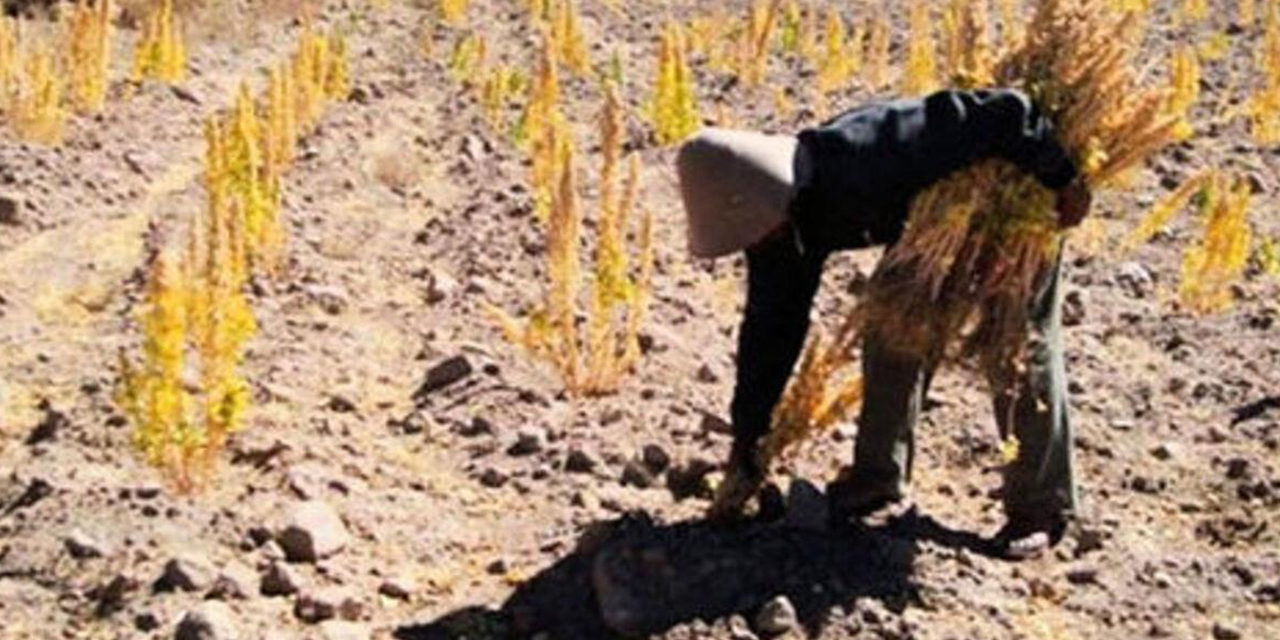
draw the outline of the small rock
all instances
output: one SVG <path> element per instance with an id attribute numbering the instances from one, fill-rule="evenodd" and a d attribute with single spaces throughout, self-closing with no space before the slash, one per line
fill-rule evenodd
<path id="1" fill-rule="evenodd" d="M 157 585 L 161 590 L 178 590 L 190 592 L 203 591 L 211 585 L 215 573 L 211 563 L 202 555 L 191 553 L 186 553 L 167 561 Z"/>
<path id="2" fill-rule="evenodd" d="M 1151 449 L 1151 455 L 1158 460 L 1165 461 L 1169 461 L 1178 457 L 1179 450 L 1178 445 L 1171 443 L 1161 443 Z"/>
<path id="3" fill-rule="evenodd" d="M 238 561 L 233 560 L 223 567 L 214 580 L 208 598 L 225 600 L 236 599 L 247 599 L 253 595 L 252 585 L 257 577 L 253 569 Z"/>
<path id="4" fill-rule="evenodd" d="M 195 608 L 187 612 L 178 623 L 175 634 L 175 640 L 238 640 L 241 636 L 233 612 L 225 603 L 214 600 L 202 602 Z"/>
<path id="5" fill-rule="evenodd" d="M 333 395 L 325 405 L 326 409 L 338 413 L 357 413 L 357 407 L 355 403 L 347 397 L 340 395 Z"/>
<path id="6" fill-rule="evenodd" d="M 648 444 L 643 448 L 641 457 L 648 470 L 654 474 L 660 474 L 668 468 L 671 462 L 671 457 L 660 445 L 654 444 Z"/>
<path id="7" fill-rule="evenodd" d="M 161 623 L 156 613 L 145 611 L 137 614 L 134 618 L 134 625 L 137 630 L 144 632 L 149 632 L 160 628 Z"/>
<path id="8" fill-rule="evenodd" d="M 499 488 L 505 485 L 510 478 L 508 474 L 494 467 L 489 467 L 481 474 L 480 481 L 482 485 L 491 488 Z"/>
<path id="9" fill-rule="evenodd" d="M 435 304 L 443 301 L 456 293 L 460 288 L 459 282 L 447 272 L 442 270 L 431 270 L 429 278 L 426 297 L 428 304 Z"/>
<path id="10" fill-rule="evenodd" d="M 730 640 L 758 640 L 756 634 L 752 632 L 746 620 L 740 615 L 735 614 L 729 617 L 727 624 L 730 636 Z"/>
<path id="11" fill-rule="evenodd" d="M 643 489 L 651 487 L 654 483 L 654 479 L 644 464 L 636 460 L 630 460 L 624 466 L 621 478 L 621 482 L 625 485 L 629 485 Z"/>
<path id="12" fill-rule="evenodd" d="M 1069 583 L 1076 585 L 1096 584 L 1099 572 L 1097 567 L 1092 565 L 1080 565 L 1068 569 L 1065 576 Z"/>
<path id="13" fill-rule="evenodd" d="M 1062 312 L 1062 322 L 1065 327 L 1078 326 L 1082 324 L 1087 314 L 1087 292 L 1082 289 L 1072 289 L 1065 294 L 1063 298 Z"/>
<path id="14" fill-rule="evenodd" d="M 474 370 L 469 360 L 463 354 L 448 359 L 436 365 L 429 369 L 423 382 L 413 396 L 417 399 L 421 399 L 432 393 L 436 392 L 454 384 L 470 376 Z"/>
<path id="15" fill-rule="evenodd" d="M 1240 632 L 1232 626 L 1222 622 L 1215 622 L 1212 628 L 1212 635 L 1215 640 L 1239 640 L 1242 636 Z"/>
<path id="16" fill-rule="evenodd" d="M 476 416 L 468 423 L 460 426 L 457 430 L 459 435 L 470 438 L 485 435 L 493 435 L 495 431 L 493 424 L 486 418 L 480 416 Z"/>
<path id="17" fill-rule="evenodd" d="M 64 544 L 68 552 L 73 558 L 80 559 L 100 558 L 108 554 L 108 548 L 100 541 L 79 529 L 74 529 L 64 540 Z"/>
<path id="18" fill-rule="evenodd" d="M 668 490 L 670 491 L 675 499 L 680 500 L 696 496 L 709 496 L 711 492 L 711 486 L 706 477 L 716 469 L 716 464 L 708 460 L 700 458 L 694 458 L 682 465 L 674 466 L 669 469 L 666 476 Z"/>
<path id="19" fill-rule="evenodd" d="M 698 370 L 696 374 L 696 381 L 706 384 L 714 384 L 718 383 L 720 379 L 713 368 L 708 364 L 703 363 Z"/>
<path id="20" fill-rule="evenodd" d="M 202 100 L 189 88 L 175 84 L 169 87 L 174 96 L 180 100 L 193 104 L 198 105 L 202 104 Z"/>
<path id="21" fill-rule="evenodd" d="M 798 625 L 797 615 L 794 606 L 786 596 L 777 596 L 766 602 L 761 608 L 756 617 L 756 628 L 761 632 L 770 636 L 786 633 Z"/>
<path id="22" fill-rule="evenodd" d="M 591 473 L 599 466 L 600 462 L 594 455 L 579 447 L 575 447 L 569 451 L 565 464 L 565 470 L 574 473 Z"/>
<path id="23" fill-rule="evenodd" d="M 263 573 L 260 583 L 260 593 L 265 596 L 287 596 L 298 592 L 301 587 L 301 581 L 295 570 L 287 564 L 280 562 L 272 562 Z"/>
<path id="24" fill-rule="evenodd" d="M 22 213 L 25 202 L 21 197 L 14 194 L 0 194 L 0 225 L 9 226 L 18 226 L 22 221 Z"/>
<path id="25" fill-rule="evenodd" d="M 534 427 L 526 427 L 519 431 L 516 442 L 509 447 L 507 451 L 509 455 L 516 456 L 522 456 L 534 454 L 542 451 L 546 437 L 544 430 Z"/>
<path id="26" fill-rule="evenodd" d="M 704 413 L 700 426 L 700 430 L 707 433 L 732 434 L 732 426 L 726 421 L 715 415 L 708 413 Z"/>
<path id="27" fill-rule="evenodd" d="M 351 593 L 348 589 L 341 587 L 328 587 L 301 593 L 296 600 L 294 610 L 295 616 L 304 622 L 315 623 L 339 617 L 345 620 L 357 620 L 363 615 L 363 606 Z"/>
<path id="28" fill-rule="evenodd" d="M 319 625 L 320 634 L 326 640 L 369 640 L 372 636 L 371 630 L 365 625 L 359 623 L 343 620 L 326 620 Z"/>
<path id="29" fill-rule="evenodd" d="M 25 442 L 28 446 L 35 445 L 56 438 L 59 431 L 71 424 L 65 414 L 54 409 L 48 401 L 44 400 L 40 403 L 39 407 L 44 414 L 41 420 L 28 436 Z"/>
<path id="30" fill-rule="evenodd" d="M 314 302 L 323 310 L 330 315 L 341 315 L 349 306 L 349 297 L 345 289 L 336 286 L 316 285 L 304 285 L 304 292 L 310 300 Z"/>
<path id="31" fill-rule="evenodd" d="M 1140 298 L 1148 297 L 1152 292 L 1154 284 L 1153 278 L 1148 268 L 1138 262 L 1130 261 L 1121 264 L 1117 269 L 1114 279 L 1115 283 L 1128 293 L 1131 297 Z"/>
<path id="32" fill-rule="evenodd" d="M 380 594 L 391 598 L 408 601 L 416 590 L 416 588 L 412 581 L 405 577 L 401 576 L 394 576 L 385 579 L 381 584 L 379 588 Z"/>
<path id="33" fill-rule="evenodd" d="M 821 490 L 806 480 L 795 480 L 790 483 L 786 505 L 785 520 L 787 525 L 798 528 L 820 531 L 825 529 L 829 522 L 829 507 L 826 497 Z"/>
<path id="34" fill-rule="evenodd" d="M 1226 478 L 1233 480 L 1237 480 L 1245 478 L 1249 472 L 1249 463 L 1246 459 L 1237 457 L 1227 461 Z"/>
<path id="35" fill-rule="evenodd" d="M 135 591 L 141 586 L 138 580 L 126 573 L 119 573 L 104 583 L 90 591 L 89 595 L 90 599 L 96 602 L 95 613 L 100 617 L 105 617 L 122 609 L 129 594 Z"/>
<path id="36" fill-rule="evenodd" d="M 308 500 L 294 505 L 287 514 L 286 523 L 277 533 L 277 540 L 290 561 L 313 562 L 333 555 L 344 549 L 348 541 L 348 534 L 344 524 L 334 509 L 326 503 L 318 500 Z"/>

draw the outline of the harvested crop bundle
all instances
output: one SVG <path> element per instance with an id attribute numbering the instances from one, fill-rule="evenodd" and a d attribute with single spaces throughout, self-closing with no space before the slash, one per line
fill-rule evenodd
<path id="1" fill-rule="evenodd" d="M 851 412 L 861 391 L 858 379 L 847 371 L 861 337 L 871 331 L 892 350 L 933 366 L 944 360 L 975 361 L 988 374 L 1017 367 L 1025 349 L 1029 303 L 1038 284 L 1050 275 L 1062 246 L 1055 194 L 1005 160 L 987 160 L 940 181 L 915 198 L 903 236 L 887 252 L 872 276 L 868 289 L 834 339 L 812 341 L 790 386 L 774 414 L 774 430 L 764 450 L 773 455 Z M 1181 116 L 1170 112 L 1166 90 L 1144 87 L 1135 56 L 1139 26 L 1134 15 L 1118 11 L 1109 0 L 1038 0 L 1025 37 L 1015 49 L 1004 52 L 989 70 L 971 70 L 999 86 L 1016 87 L 1026 92 L 1055 125 L 1057 142 L 1069 153 L 1090 189 L 1113 187 L 1116 178 L 1177 138 Z"/>

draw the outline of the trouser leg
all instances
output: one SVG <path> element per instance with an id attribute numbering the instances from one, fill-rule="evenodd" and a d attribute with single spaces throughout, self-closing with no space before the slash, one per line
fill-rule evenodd
<path id="1" fill-rule="evenodd" d="M 1060 259 L 1034 299 L 1029 314 L 1028 341 L 1024 366 L 993 379 L 995 413 L 1002 437 L 1012 433 L 1018 440 L 1018 456 L 1005 470 L 1003 497 L 1006 514 L 1011 518 L 1033 518 L 1074 512 L 1077 500 L 1073 470 L 1065 368 L 1061 330 L 1061 263 Z"/>
<path id="2" fill-rule="evenodd" d="M 865 504 L 887 499 L 899 499 L 906 496 L 914 455 L 914 428 L 922 407 L 927 377 L 922 361 L 889 350 L 882 341 L 878 340 L 873 332 L 864 341 L 862 365 L 866 392 L 858 422 L 850 490 L 854 504 Z"/>

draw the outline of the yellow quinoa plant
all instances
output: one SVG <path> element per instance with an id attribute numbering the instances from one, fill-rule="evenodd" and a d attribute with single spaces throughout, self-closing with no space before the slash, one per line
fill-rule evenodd
<path id="1" fill-rule="evenodd" d="M 84 1 L 75 4 L 68 23 L 65 50 L 68 72 L 69 98 L 74 108 L 81 112 L 94 112 L 101 109 L 106 98 L 112 29 L 109 20 L 109 0 Z"/>
<path id="2" fill-rule="evenodd" d="M 180 21 L 175 15 L 173 0 L 161 0 L 160 4 L 152 9 L 143 23 L 143 27 L 135 48 L 132 70 L 133 80 L 137 82 L 147 79 L 153 79 L 172 84 L 182 81 L 186 74 L 187 56 Z"/>
<path id="3" fill-rule="evenodd" d="M 684 34 L 680 27 L 674 23 L 669 23 L 661 38 L 653 96 L 649 105 L 649 115 L 654 127 L 657 140 L 660 144 L 667 145 L 680 142 L 696 131 L 700 124 L 700 120 L 692 75 L 686 59 Z"/>

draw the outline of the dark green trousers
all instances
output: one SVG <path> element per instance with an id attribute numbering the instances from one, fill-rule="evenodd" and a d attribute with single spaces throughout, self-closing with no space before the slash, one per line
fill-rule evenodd
<path id="1" fill-rule="evenodd" d="M 1039 288 L 1029 311 L 1028 343 L 1025 367 L 991 376 L 996 419 L 1002 438 L 1012 433 L 1019 441 L 1019 455 L 1005 470 L 1003 500 L 1008 518 L 1037 517 L 1075 512 L 1077 498 L 1072 466 L 1071 440 L 1061 326 L 1061 264 L 1060 260 Z M 863 368 L 866 394 L 858 423 L 851 488 L 855 503 L 866 504 L 905 497 L 914 458 L 914 430 L 932 374 L 921 361 L 889 351 L 872 334 L 864 341 Z"/>

